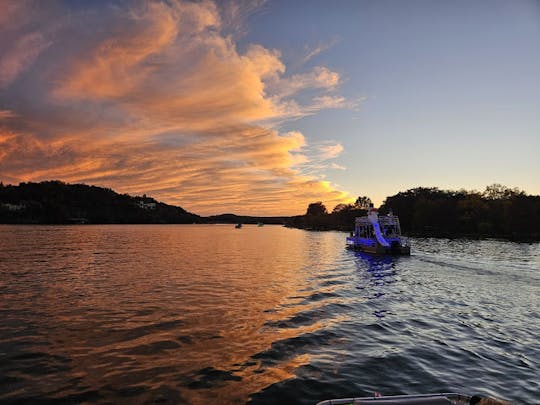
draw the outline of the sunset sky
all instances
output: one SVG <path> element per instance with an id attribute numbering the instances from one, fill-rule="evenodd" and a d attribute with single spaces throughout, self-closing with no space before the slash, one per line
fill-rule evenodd
<path id="1" fill-rule="evenodd" d="M 134 195 L 146 194 L 202 215 L 230 212 L 249 215 L 291 215 L 304 213 L 309 202 L 323 201 L 330 210 L 337 204 L 367 194 L 378 206 L 387 196 L 419 186 L 482 191 L 488 184 L 499 183 L 540 195 L 540 2 L 535 0 L 377 1 L 32 1 L 0 0 L 0 179 L 4 184 L 57 179 L 67 182 L 98 185 Z"/>

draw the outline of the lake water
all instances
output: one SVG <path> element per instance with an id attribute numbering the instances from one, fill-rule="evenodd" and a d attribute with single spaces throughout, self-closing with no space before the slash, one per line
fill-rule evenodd
<path id="1" fill-rule="evenodd" d="M 412 256 L 376 258 L 344 249 L 344 232 L 311 232 L 274 226 L 236 228 L 225 225 L 1 226 L 0 231 L 0 402 L 147 403 L 226 404 L 312 404 L 328 398 L 369 395 L 376 391 L 387 395 L 454 391 L 491 394 L 525 404 L 540 404 L 540 245 L 492 241 L 412 239 Z"/>

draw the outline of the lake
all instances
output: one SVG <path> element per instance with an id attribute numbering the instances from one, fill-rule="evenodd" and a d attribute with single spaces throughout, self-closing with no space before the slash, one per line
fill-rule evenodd
<path id="1" fill-rule="evenodd" d="M 374 257 L 345 249 L 345 232 L 312 232 L 275 226 L 189 225 L 21 226 L 0 225 L 0 402 L 145 403 L 226 404 L 313 404 L 324 399 L 364 395 L 445 392 L 481 393 L 502 397 L 524 404 L 540 403 L 540 244 L 523 244 L 492 240 L 480 241 L 413 238 L 411 257 Z"/>

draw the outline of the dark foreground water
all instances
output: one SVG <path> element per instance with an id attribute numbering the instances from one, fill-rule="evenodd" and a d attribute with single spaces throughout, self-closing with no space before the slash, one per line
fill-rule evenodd
<path id="1" fill-rule="evenodd" d="M 495 241 L 414 239 L 412 257 L 375 258 L 344 249 L 344 233 L 333 232 L 317 233 L 272 226 L 235 228 L 231 225 L 148 226 L 0 226 L 0 402 L 124 403 L 253 404 L 295 403 L 312 404 L 324 399 L 359 395 L 443 392 L 486 393 L 526 404 L 540 404 L 540 244 L 523 244 Z"/>

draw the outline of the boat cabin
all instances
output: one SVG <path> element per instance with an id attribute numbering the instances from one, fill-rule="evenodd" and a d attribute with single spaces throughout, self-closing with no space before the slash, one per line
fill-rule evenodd
<path id="1" fill-rule="evenodd" d="M 399 218 L 391 213 L 385 216 L 379 216 L 376 209 L 370 208 L 367 216 L 359 217 L 355 218 L 355 229 L 347 239 L 347 246 L 356 249 L 371 253 L 382 254 L 410 254 L 410 249 L 407 239 L 402 237 Z"/>

